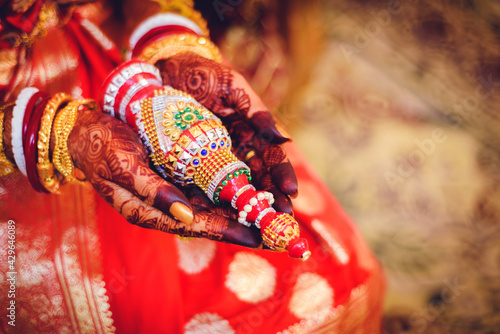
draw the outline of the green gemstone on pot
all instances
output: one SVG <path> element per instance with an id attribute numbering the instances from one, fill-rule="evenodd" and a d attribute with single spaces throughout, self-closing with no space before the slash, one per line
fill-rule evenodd
<path id="1" fill-rule="evenodd" d="M 224 186 L 228 184 L 228 180 L 226 179 L 225 179 L 220 183 Z"/>

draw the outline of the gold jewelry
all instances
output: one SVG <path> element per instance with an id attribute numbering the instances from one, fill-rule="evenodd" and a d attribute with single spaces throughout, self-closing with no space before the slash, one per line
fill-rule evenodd
<path id="1" fill-rule="evenodd" d="M 31 47 L 37 38 L 44 37 L 47 33 L 48 27 L 56 24 L 55 19 L 54 19 L 57 15 L 56 10 L 57 12 L 56 4 L 51 3 L 49 4 L 43 4 L 41 5 L 37 23 L 30 33 L 26 33 L 12 32 L 1 35 L 0 38 L 2 40 L 8 40 L 13 48 L 18 48 L 23 46 L 29 48 Z M 24 12 L 28 8 L 24 9 L 18 5 L 18 12 Z M 12 6 L 16 7 L 16 3 Z"/>
<path id="2" fill-rule="evenodd" d="M 57 192 L 60 184 L 54 173 L 54 166 L 50 161 L 49 153 L 52 124 L 56 113 L 59 107 L 64 103 L 70 102 L 73 98 L 69 95 L 64 93 L 58 93 L 51 98 L 45 107 L 42 117 L 37 145 L 38 151 L 38 161 L 37 165 L 38 175 L 42 186 L 50 192 L 53 193 Z"/>
<path id="3" fill-rule="evenodd" d="M 52 157 L 52 160 L 55 167 L 69 182 L 83 182 L 84 180 L 77 179 L 74 175 L 75 168 L 67 145 L 68 138 L 76 122 L 78 111 L 81 106 L 85 105 L 92 110 L 97 110 L 97 104 L 94 100 L 88 99 L 84 99 L 82 100 L 74 100 L 70 102 L 55 116 L 53 128 L 55 136 L 55 145 Z"/>
<path id="4" fill-rule="evenodd" d="M 210 59 L 220 63 L 222 62 L 222 57 L 219 50 L 209 39 L 191 34 L 179 34 L 177 35 L 173 35 L 152 43 L 142 51 L 138 58 L 139 59 L 153 64 L 161 59 L 165 59 L 187 52 L 191 52 L 208 59 Z"/>
<path id="5" fill-rule="evenodd" d="M 141 116 L 144 125 L 144 129 L 150 144 L 151 144 L 152 150 L 150 157 L 155 165 L 167 165 L 167 162 L 161 149 L 157 132 L 152 111 L 152 101 L 150 97 L 146 99 L 141 101 Z"/>
<path id="6" fill-rule="evenodd" d="M 13 172 L 14 170 L 14 165 L 6 156 L 4 150 L 3 139 L 4 121 L 5 115 L 4 111 L 5 109 L 14 105 L 14 103 L 7 103 L 9 104 L 2 105 L 0 108 L 0 176 L 4 176 L 9 174 Z"/>
<path id="7" fill-rule="evenodd" d="M 262 234 L 263 242 L 272 249 L 279 251 L 285 251 L 287 246 L 292 239 L 299 237 L 300 233 L 298 225 L 296 221 L 289 215 L 285 213 L 280 213 L 268 224 Z"/>
<path id="8" fill-rule="evenodd" d="M 227 149 L 222 149 L 215 152 L 210 155 L 203 161 L 202 165 L 197 168 L 194 177 L 194 182 L 206 193 L 211 182 L 214 178 L 223 168 L 232 163 L 239 161 L 234 155 L 229 148 L 225 148 Z"/>
<path id="9" fill-rule="evenodd" d="M 167 12 L 176 13 L 187 18 L 192 21 L 202 30 L 203 36 L 208 37 L 209 33 L 207 26 L 207 22 L 203 18 L 200 12 L 196 11 L 194 8 L 194 0 L 150 0 L 157 3 L 160 5 L 160 12 Z"/>

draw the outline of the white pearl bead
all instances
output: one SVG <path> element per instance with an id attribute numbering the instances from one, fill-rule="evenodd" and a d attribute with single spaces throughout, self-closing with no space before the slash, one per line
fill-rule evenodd
<path id="1" fill-rule="evenodd" d="M 240 218 L 242 217 L 238 218 L 238 222 L 242 224 L 245 224 L 246 226 L 245 222 L 246 224 L 246 219 L 244 218 Z"/>
<path id="2" fill-rule="evenodd" d="M 254 206 L 257 205 L 258 201 L 257 198 L 253 198 L 249 201 L 250 205 Z"/>
<path id="3" fill-rule="evenodd" d="M 265 194 L 263 193 L 258 193 L 257 198 L 259 201 L 260 201 L 264 200 L 265 196 Z"/>
<path id="4" fill-rule="evenodd" d="M 246 225 L 244 226 L 250 227 L 251 225 L 251 223 L 250 222 L 246 222 L 242 224 Z"/>
<path id="5" fill-rule="evenodd" d="M 269 200 L 269 204 L 271 205 L 275 202 L 274 198 L 272 198 Z"/>
<path id="6" fill-rule="evenodd" d="M 252 211 L 252 206 L 247 204 L 247 205 L 244 206 L 244 211 L 248 213 Z"/>
<path id="7" fill-rule="evenodd" d="M 239 214 L 240 217 L 245 218 L 247 217 L 247 212 L 243 211 L 240 211 Z"/>
<path id="8" fill-rule="evenodd" d="M 270 193 L 268 192 L 267 191 L 264 195 L 265 199 L 268 199 L 270 197 Z"/>

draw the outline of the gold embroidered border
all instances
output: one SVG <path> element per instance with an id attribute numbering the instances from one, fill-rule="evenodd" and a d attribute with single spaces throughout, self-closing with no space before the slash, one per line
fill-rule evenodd
<path id="1" fill-rule="evenodd" d="M 98 238 L 96 213 L 88 208 L 95 208 L 95 199 L 91 188 L 88 184 L 81 186 L 72 184 L 60 196 L 54 196 L 53 207 L 54 214 L 52 219 L 54 235 L 55 251 L 55 266 L 72 326 L 72 333 L 114 333 L 116 330 L 114 326 L 102 273 L 100 246 Z M 73 207 L 68 209 L 68 204 Z"/>

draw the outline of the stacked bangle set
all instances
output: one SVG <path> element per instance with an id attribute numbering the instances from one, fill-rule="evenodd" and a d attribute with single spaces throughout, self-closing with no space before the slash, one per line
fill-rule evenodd
<path id="1" fill-rule="evenodd" d="M 15 163 L 20 171 L 27 177 L 31 185 L 37 192 L 54 193 L 58 192 L 61 181 L 78 181 L 74 175 L 74 165 L 68 150 L 67 141 L 76 121 L 78 111 L 83 106 L 92 110 L 97 110 L 97 104 L 91 100 L 74 100 L 69 94 L 59 93 L 52 96 L 33 87 L 29 87 L 22 90 L 18 96 L 15 103 L 3 105 L 0 109 L 0 175 L 7 175 L 13 171 L 13 163 L 7 159 L 4 152 L 3 137 L 5 109 L 13 105 L 12 130 L 12 149 Z M 51 157 L 51 137 L 55 140 Z M 62 176 L 56 174 L 56 169 Z"/>

